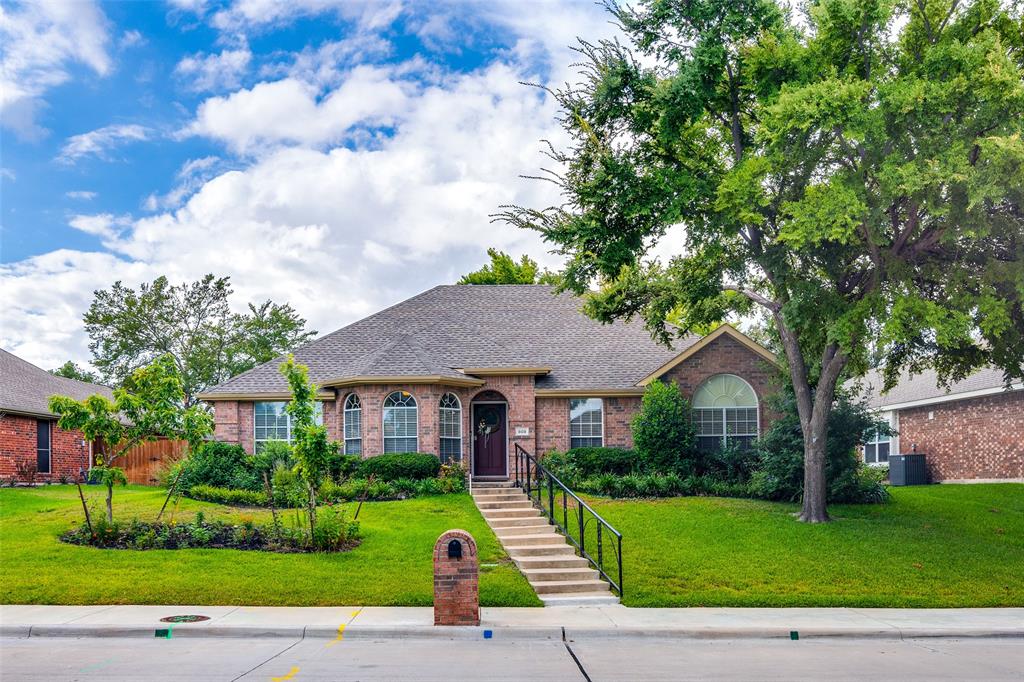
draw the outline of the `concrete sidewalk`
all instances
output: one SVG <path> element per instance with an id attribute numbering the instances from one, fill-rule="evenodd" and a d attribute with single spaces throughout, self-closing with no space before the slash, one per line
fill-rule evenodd
<path id="1" fill-rule="evenodd" d="M 993 637 L 1024 638 L 1024 608 L 986 609 L 708 608 L 639 609 L 620 606 L 533 608 L 483 608 L 481 627 L 434 627 L 432 608 L 372 607 L 109 606 L 64 606 L 0 605 L 0 637 L 224 637 L 228 638 L 283 637 L 346 639 L 420 638 L 529 640 L 616 637 L 698 638 L 730 639 L 743 638 L 870 638 L 897 639 L 931 637 Z M 209 620 L 192 623 L 163 623 L 160 618 L 178 615 L 203 615 Z"/>

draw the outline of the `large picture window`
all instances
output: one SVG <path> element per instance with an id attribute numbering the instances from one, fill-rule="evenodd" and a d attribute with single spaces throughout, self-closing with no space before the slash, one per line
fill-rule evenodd
<path id="1" fill-rule="evenodd" d="M 348 396 L 344 404 L 344 448 L 346 454 L 356 455 L 362 453 L 361 424 L 361 403 L 358 395 L 353 393 Z"/>
<path id="2" fill-rule="evenodd" d="M 254 435 L 255 451 L 260 453 L 266 442 L 277 441 L 292 442 L 292 424 L 290 415 L 285 411 L 286 401 L 263 401 L 254 403 Z M 323 424 L 322 403 L 316 402 L 314 406 L 314 419 L 316 423 Z"/>
<path id="3" fill-rule="evenodd" d="M 416 401 L 410 393 L 403 391 L 396 391 L 386 397 L 383 406 L 383 453 L 398 452 L 414 452 L 418 450 L 418 414 Z"/>
<path id="4" fill-rule="evenodd" d="M 37 420 L 37 466 L 36 468 L 38 473 L 51 473 L 52 440 L 52 422 L 45 420 Z"/>
<path id="5" fill-rule="evenodd" d="M 698 448 L 704 452 L 713 452 L 730 445 L 738 445 L 745 448 L 751 446 L 759 434 L 758 405 L 756 395 L 750 385 L 739 377 L 729 374 L 720 374 L 711 377 L 702 384 L 693 397 L 693 421 L 697 436 Z"/>
<path id="6" fill-rule="evenodd" d="M 570 399 L 570 448 L 587 447 L 603 447 L 603 402 L 600 398 Z"/>
<path id="7" fill-rule="evenodd" d="M 461 404 L 457 396 L 450 392 L 442 396 L 439 405 L 440 457 L 442 463 L 457 462 L 461 461 L 462 445 L 462 415 Z"/>

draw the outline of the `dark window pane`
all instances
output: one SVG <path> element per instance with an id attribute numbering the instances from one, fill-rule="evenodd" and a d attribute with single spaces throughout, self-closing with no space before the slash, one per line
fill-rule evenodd
<path id="1" fill-rule="evenodd" d="M 887 462 L 889 455 L 890 443 L 887 441 L 878 444 L 877 449 L 877 462 Z"/>
<path id="2" fill-rule="evenodd" d="M 457 462 L 461 461 L 461 439 L 457 438 L 440 438 L 440 458 L 443 463 Z"/>
<path id="3" fill-rule="evenodd" d="M 51 451 L 51 422 L 43 420 L 37 420 L 37 471 L 41 473 L 50 473 Z"/>
<path id="4" fill-rule="evenodd" d="M 717 452 L 721 448 L 722 440 L 720 436 L 699 436 L 697 439 L 697 447 L 700 452 L 707 453 Z"/>

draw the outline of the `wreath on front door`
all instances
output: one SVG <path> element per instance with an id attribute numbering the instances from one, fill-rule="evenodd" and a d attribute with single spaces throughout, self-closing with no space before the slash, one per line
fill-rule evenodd
<path id="1" fill-rule="evenodd" d="M 491 408 L 487 408 L 480 411 L 480 418 L 476 428 L 477 435 L 483 438 L 484 446 L 488 445 L 490 435 L 497 430 L 499 423 L 499 417 L 498 410 Z"/>

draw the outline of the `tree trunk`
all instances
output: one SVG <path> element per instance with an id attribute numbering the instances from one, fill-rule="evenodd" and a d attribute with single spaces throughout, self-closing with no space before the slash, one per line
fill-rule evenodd
<path id="1" fill-rule="evenodd" d="M 825 474 L 827 431 L 827 415 L 824 421 L 812 421 L 804 432 L 804 479 L 802 509 L 798 519 L 805 522 L 818 523 L 830 521 L 826 508 L 827 492 L 827 483 Z"/>
<path id="2" fill-rule="evenodd" d="M 112 498 L 113 484 L 111 483 L 107 485 L 106 509 L 107 511 L 107 520 L 108 524 L 112 524 Z"/>

